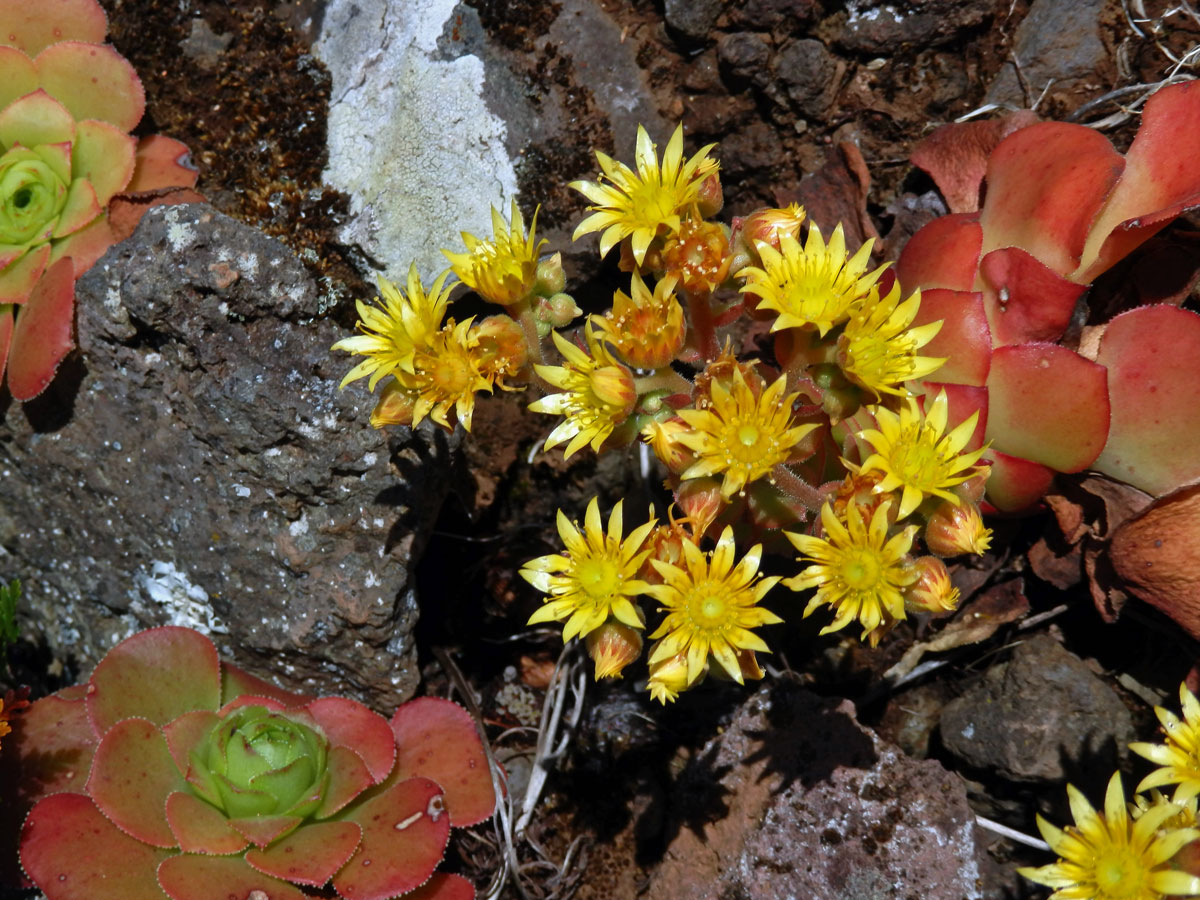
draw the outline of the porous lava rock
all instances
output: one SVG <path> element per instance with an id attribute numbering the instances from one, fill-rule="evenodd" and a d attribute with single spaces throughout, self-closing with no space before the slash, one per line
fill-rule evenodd
<path id="1" fill-rule="evenodd" d="M 116 642 L 140 628 L 165 624 L 189 625 L 210 634 L 225 656 L 258 673 L 278 676 L 291 690 L 348 695 L 387 710 L 413 694 L 418 676 L 411 632 L 417 613 L 411 570 L 445 490 L 450 443 L 442 433 L 379 432 L 366 423 L 372 402 L 361 382 L 340 393 L 337 385 L 352 361 L 328 348 L 347 331 L 322 315 L 323 297 L 299 260 L 282 244 L 201 204 L 153 208 L 130 239 L 112 248 L 77 284 L 79 353 L 41 399 L 23 406 L 6 400 L 0 455 L 0 572 L 23 580 L 22 631 L 47 642 L 54 655 L 84 675 Z"/>
<path id="2" fill-rule="evenodd" d="M 779 684 L 762 688 L 744 704 L 729 727 L 694 756 L 673 791 L 670 817 L 677 832 L 651 879 L 646 896 L 686 897 L 698 900 L 751 897 L 760 900 L 838 897 L 877 900 L 975 900 L 981 896 L 974 820 L 961 782 L 934 760 L 914 761 L 858 724 L 851 702 L 823 699 L 792 685 Z"/>
<path id="3" fill-rule="evenodd" d="M 1008 662 L 989 669 L 980 682 L 943 708 L 940 723 L 941 742 L 955 756 L 972 767 L 1022 782 L 1055 782 L 1074 775 L 1078 769 L 1111 772 L 1134 734 L 1131 715 L 1111 688 L 1084 663 L 1048 635 L 1037 635 L 1017 646 Z"/>

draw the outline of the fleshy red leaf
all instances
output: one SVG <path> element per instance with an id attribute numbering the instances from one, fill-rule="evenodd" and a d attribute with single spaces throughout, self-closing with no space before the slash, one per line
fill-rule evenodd
<path id="1" fill-rule="evenodd" d="M 1064 347 L 1044 342 L 997 348 L 994 353 L 987 383 L 989 398 L 988 438 L 997 450 L 1043 464 L 1061 472 L 1077 472 L 1089 467 L 1104 446 L 1109 428 L 1109 404 L 1105 368 Z"/>
<path id="2" fill-rule="evenodd" d="M 1121 525 L 1113 535 L 1110 545 L 1110 553 L 1114 568 L 1136 596 L 1167 614 L 1195 638 L 1200 637 L 1200 572 L 1195 563 L 1200 556 L 1200 485 L 1193 485 L 1156 500 L 1148 509 Z"/>
<path id="3" fill-rule="evenodd" d="M 76 280 L 86 272 L 115 242 L 115 237 L 108 223 L 106 215 L 102 215 L 86 227 L 63 239 L 54 242 L 50 260 L 51 264 L 68 257 L 73 261 Z"/>
<path id="4" fill-rule="evenodd" d="M 141 138 L 136 149 L 136 162 L 132 178 L 126 190 L 130 192 L 155 191 L 175 187 L 193 188 L 198 178 L 198 169 L 191 163 L 189 148 L 181 142 L 162 135 L 153 135 Z"/>
<path id="5" fill-rule="evenodd" d="M 1027 511 L 1038 503 L 1053 484 L 1054 471 L 1038 463 L 1012 456 L 996 450 L 989 450 L 986 455 L 992 462 L 987 483 L 986 499 L 996 511 L 1013 513 Z"/>
<path id="6" fill-rule="evenodd" d="M 71 112 L 75 119 L 100 119 L 111 123 L 126 132 L 132 131 L 141 119 L 145 105 L 144 89 L 131 64 L 110 45 L 77 41 L 64 41 L 51 45 L 39 53 L 34 60 L 42 86 Z"/>
<path id="7" fill-rule="evenodd" d="M 0 304 L 0 379 L 2 379 L 6 370 L 14 325 L 15 306 L 11 304 Z"/>
<path id="8" fill-rule="evenodd" d="M 1200 478 L 1200 379 L 1196 373 L 1200 354 L 1200 315 L 1171 306 L 1157 305 L 1130 310 L 1112 319 L 1103 333 L 1096 361 L 1108 368 L 1108 390 L 1113 410 L 1108 440 L 1093 468 L 1154 494 L 1162 494 Z"/>
<path id="9" fill-rule="evenodd" d="M 417 777 L 398 782 L 356 808 L 344 818 L 359 824 L 362 829 L 362 843 L 353 857 L 334 877 L 333 884 L 339 895 L 348 900 L 386 900 L 415 889 L 428 879 L 442 858 L 449 834 L 450 822 L 444 806 L 442 789 L 433 781 Z"/>
<path id="10" fill-rule="evenodd" d="M 362 759 L 353 750 L 345 746 L 335 745 L 330 748 L 327 764 L 327 768 L 330 778 L 320 806 L 315 814 L 315 818 L 323 819 L 333 815 L 347 805 L 375 782 Z"/>
<path id="11" fill-rule="evenodd" d="M 52 236 L 57 239 L 80 231 L 102 214 L 103 210 L 92 185 L 84 179 L 76 179 L 70 185 L 64 206 L 60 214 Z"/>
<path id="12" fill-rule="evenodd" d="M 231 827 L 225 814 L 187 790 L 171 793 L 167 798 L 165 806 L 166 820 L 181 850 L 186 853 L 200 853 L 210 855 L 226 855 L 238 852 L 248 845 L 247 839 Z"/>
<path id="13" fill-rule="evenodd" d="M 222 666 L 222 705 L 229 703 L 232 699 L 244 695 L 252 695 L 262 697 L 269 697 L 279 702 L 282 707 L 299 707 L 317 698 L 310 695 L 290 692 L 247 672 L 235 665 L 227 663 Z"/>
<path id="14" fill-rule="evenodd" d="M 918 287 L 922 289 L 939 288 L 960 291 L 974 291 L 977 270 L 983 236 L 978 214 L 954 214 L 938 218 L 919 229 L 906 244 L 897 263 L 896 273 L 905 294 Z"/>
<path id="15" fill-rule="evenodd" d="M 50 259 L 52 250 L 49 244 L 43 244 L 30 250 L 0 271 L 0 302 L 22 305 L 27 302 L 30 294 L 45 270 Z"/>
<path id="16" fill-rule="evenodd" d="M 258 900 L 263 897 L 272 900 L 306 900 L 305 894 L 298 888 L 253 869 L 242 857 L 220 857 L 193 855 L 178 855 L 165 860 L 158 868 L 158 883 L 172 900 L 223 900 L 227 897 L 237 900 Z"/>
<path id="17" fill-rule="evenodd" d="M 932 374 L 939 382 L 979 385 L 985 384 L 990 364 L 992 349 L 992 340 L 981 293 L 940 289 L 922 290 L 920 307 L 913 323 L 914 327 L 941 320 L 942 327 L 935 337 L 921 349 L 922 355 L 937 358 L 945 358 L 946 362 Z"/>
<path id="18" fill-rule="evenodd" d="M 1127 154 L 1125 171 L 1096 220 L 1075 280 L 1085 283 L 1091 281 L 1166 225 L 1181 212 L 1200 203 L 1200 166 L 1196 165 L 1194 149 L 1200 145 L 1200 86 L 1190 81 L 1168 86 L 1156 92 L 1145 104 L 1139 129 Z"/>
<path id="19" fill-rule="evenodd" d="M 350 748 L 362 759 L 375 782 L 382 782 L 392 770 L 396 757 L 396 748 L 392 730 L 386 720 L 360 703 L 344 698 L 330 697 L 315 700 L 304 706 L 333 744 Z"/>
<path id="20" fill-rule="evenodd" d="M 90 680 L 88 711 L 97 730 L 103 733 L 119 720 L 138 715 L 161 726 L 192 710 L 215 709 L 219 701 L 220 669 L 217 653 L 211 641 L 200 633 L 184 627 L 166 626 L 139 632 L 114 647 L 98 664 Z"/>
<path id="21" fill-rule="evenodd" d="M 404 900 L 475 900 L 475 890 L 472 883 L 459 875 L 448 873 L 435 872 L 428 882 L 404 896 Z"/>
<path id="22" fill-rule="evenodd" d="M 494 813 L 495 797 L 489 768 L 474 721 L 466 711 L 451 701 L 433 697 L 423 697 L 402 704 L 393 715 L 391 723 L 398 749 L 397 772 L 401 778 L 417 775 L 434 780 L 444 789 L 452 826 L 460 827 L 474 824 L 490 817 Z"/>
<path id="23" fill-rule="evenodd" d="M 910 161 L 927 172 L 934 180 L 952 213 L 969 213 L 978 211 L 981 185 L 987 170 L 989 156 L 1003 138 L 1014 131 L 1040 121 L 1037 114 L 1029 110 L 1019 110 L 998 119 L 948 123 L 939 127 L 917 144 L 910 155 Z"/>
<path id="24" fill-rule="evenodd" d="M 244 858 L 255 869 L 284 880 L 318 887 L 326 884 L 354 853 L 360 844 L 361 830 L 356 823 L 345 821 L 309 823 L 265 849 L 251 848 Z"/>
<path id="25" fill-rule="evenodd" d="M 0 111 L 0 144 L 7 148 L 18 143 L 28 148 L 43 144 L 68 144 L 74 140 L 76 132 L 75 121 L 67 107 L 44 90 L 37 90 L 18 99 Z"/>
<path id="26" fill-rule="evenodd" d="M 29 814 L 22 832 L 20 850 L 21 863 L 28 875 L 51 900 L 162 900 L 162 894 L 155 880 L 155 869 L 172 851 L 152 847 L 125 834 L 103 816 L 88 797 L 73 793 L 59 793 L 42 800 Z"/>
<path id="27" fill-rule="evenodd" d="M 160 728 L 144 718 L 127 718 L 113 725 L 105 734 L 97 748 L 86 788 L 96 805 L 118 828 L 137 839 L 157 847 L 175 847 L 176 840 L 164 816 L 167 798 L 172 793 L 186 789 L 182 774 L 175 765 Z"/>
<path id="28" fill-rule="evenodd" d="M 995 346 L 1041 341 L 1054 342 L 1062 336 L 1071 320 L 1078 299 L 1087 287 L 1068 280 L 1019 248 L 1002 248 L 987 253 L 981 260 L 980 273 L 986 286 L 985 307 Z"/>
<path id="29" fill-rule="evenodd" d="M 1106 137 L 1085 126 L 1047 121 L 1024 128 L 1006 137 L 991 155 L 988 168 L 986 198 L 979 218 L 984 234 L 983 252 L 1005 247 L 1019 247 L 1062 275 L 1068 275 L 1076 270 L 1094 219 L 1125 164 Z"/>
<path id="30" fill-rule="evenodd" d="M 13 330 L 8 368 L 8 385 L 14 400 L 27 401 L 41 393 L 52 381 L 62 360 L 74 346 L 72 335 L 74 324 L 74 268 L 71 260 L 63 260 L 48 267 L 34 286 L 28 300 L 21 308 Z"/>
<path id="31" fill-rule="evenodd" d="M 173 760 L 180 772 L 187 773 L 189 765 L 189 754 L 213 732 L 220 720 L 216 712 L 211 710 L 195 710 L 177 717 L 163 727 L 163 732 Z"/>
<path id="32" fill-rule="evenodd" d="M 27 0 L 0 0 L 0 21 L 5 25 L 0 31 L 0 43 L 17 48 L 32 57 L 50 44 L 64 40 L 99 42 L 104 40 L 107 30 L 107 18 L 101 6 L 94 0 L 40 0 L 34 3 Z"/>
<path id="33" fill-rule="evenodd" d="M 303 820 L 298 816 L 276 815 L 272 816 L 260 815 L 260 816 L 236 818 L 228 820 L 231 826 L 253 844 L 259 847 L 265 847 L 296 828 Z"/>

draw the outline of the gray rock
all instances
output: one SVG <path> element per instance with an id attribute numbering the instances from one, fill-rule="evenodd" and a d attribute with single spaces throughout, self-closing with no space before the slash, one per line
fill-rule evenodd
<path id="1" fill-rule="evenodd" d="M 993 13 L 993 4 L 976 0 L 852 0 L 847 5 L 846 18 L 836 42 L 837 46 L 850 52 L 891 56 L 901 47 L 934 47 L 952 42 L 965 32 L 979 27 L 989 20 Z"/>
<path id="2" fill-rule="evenodd" d="M 337 390 L 351 358 L 328 349 L 345 332 L 322 314 L 322 299 L 305 269 L 284 245 L 201 204 L 151 209 L 131 239 L 112 248 L 76 285 L 81 355 L 37 401 L 4 409 L 6 432 L 0 443 L 0 572 L 25 582 L 22 625 L 85 675 L 109 647 L 140 628 L 163 624 L 187 625 L 208 632 L 226 657 L 295 689 L 347 694 L 385 710 L 413 694 L 418 677 L 411 633 L 417 613 L 410 572 L 445 491 L 443 472 L 449 453 L 446 437 L 378 432 L 366 421 L 373 402 L 361 384 Z"/>
<path id="3" fill-rule="evenodd" d="M 735 10 L 732 17 L 737 26 L 750 30 L 769 31 L 773 33 L 790 32 L 795 33 L 801 31 L 822 13 L 820 0 L 744 0 L 739 9 Z"/>
<path id="4" fill-rule="evenodd" d="M 690 40 L 697 43 L 705 41 L 728 0 L 665 0 L 665 18 L 668 25 Z"/>
<path id="5" fill-rule="evenodd" d="M 760 689 L 743 707 L 729 728 L 697 753 L 674 788 L 672 816 L 678 832 L 652 876 L 646 896 L 686 897 L 692 900 L 750 897 L 760 900 L 796 898 L 845 898 L 849 900 L 977 900 L 981 897 L 974 820 L 959 780 L 933 761 L 914 761 L 857 724 L 851 703 L 825 700 L 784 683 Z"/>
<path id="6" fill-rule="evenodd" d="M 1015 781 L 1057 781 L 1072 774 L 1066 767 L 1081 763 L 1091 770 L 1112 771 L 1135 735 L 1130 714 L 1115 693 L 1082 662 L 1047 635 L 1038 635 L 1016 647 L 1008 663 L 991 668 L 978 685 L 944 707 L 939 724 L 942 742 L 950 752 L 971 766 L 995 772 Z"/>
<path id="7" fill-rule="evenodd" d="M 723 36 L 718 45 L 718 56 L 721 64 L 737 77 L 746 79 L 756 83 L 767 80 L 770 49 L 768 42 L 762 35 L 748 32 L 737 32 Z"/>
<path id="8" fill-rule="evenodd" d="M 787 94 L 799 113 L 810 119 L 822 119 L 833 105 L 846 70 L 846 65 L 840 58 L 829 52 L 820 41 L 807 39 L 793 41 L 775 55 L 772 65 L 777 76 L 787 87 Z"/>
<path id="9" fill-rule="evenodd" d="M 1051 81 L 1051 91 L 1095 79 L 1097 71 L 1103 71 L 1110 55 L 1104 44 L 1103 23 L 1107 8 L 1106 0 L 1036 0 L 1016 31 L 1013 50 L 1031 97 L 1026 97 L 1012 59 L 1005 62 L 988 92 L 986 102 L 1005 104 L 1023 108 L 1038 97 Z"/>

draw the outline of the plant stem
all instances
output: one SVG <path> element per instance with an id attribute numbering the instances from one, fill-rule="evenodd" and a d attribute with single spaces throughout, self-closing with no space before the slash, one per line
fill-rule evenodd
<path id="1" fill-rule="evenodd" d="M 810 511 L 814 513 L 818 512 L 825 501 L 826 495 L 821 490 L 811 485 L 797 474 L 784 463 L 779 463 L 771 469 L 771 478 L 777 488 L 803 505 Z"/>
<path id="2" fill-rule="evenodd" d="M 672 394 L 690 394 L 693 387 L 692 383 L 669 366 L 666 366 L 655 370 L 650 374 L 635 378 L 635 390 L 639 396 L 656 391 L 667 391 Z"/>

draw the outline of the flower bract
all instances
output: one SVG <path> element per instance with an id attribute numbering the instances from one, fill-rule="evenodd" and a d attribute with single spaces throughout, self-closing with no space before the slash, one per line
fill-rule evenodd
<path id="1" fill-rule="evenodd" d="M 836 631 L 857 620 L 863 625 L 863 637 L 878 641 L 879 629 L 905 617 L 903 589 L 915 581 L 919 575 L 907 560 L 917 528 L 910 526 L 889 537 L 888 514 L 890 503 L 886 502 L 876 507 L 868 523 L 856 503 L 847 507 L 845 520 L 838 519 L 828 502 L 822 507 L 821 520 L 826 537 L 786 533 L 790 541 L 810 564 L 799 574 L 782 582 L 793 590 L 818 589 L 803 613 L 806 617 L 824 604 L 834 609 L 835 618 L 821 633 Z"/>
<path id="2" fill-rule="evenodd" d="M 636 576 L 651 551 L 645 541 L 657 522 L 653 519 L 623 537 L 623 501 L 618 502 L 609 517 L 607 534 L 603 528 L 597 499 L 593 498 L 587 508 L 582 531 L 559 510 L 557 520 L 558 531 L 564 546 L 564 553 L 540 557 L 526 563 L 520 574 L 534 587 L 548 595 L 543 605 L 529 618 L 529 624 L 551 621 L 565 621 L 564 640 L 587 635 L 611 618 L 631 628 L 640 629 L 645 625 L 632 599 L 646 591 L 648 585 Z"/>
<path id="3" fill-rule="evenodd" d="M 1200 837 L 1200 830 L 1192 828 L 1163 829 L 1164 822 L 1183 811 L 1172 803 L 1151 807 L 1133 821 L 1129 816 L 1119 773 L 1114 773 L 1106 791 L 1103 813 L 1095 810 L 1077 789 L 1068 784 L 1067 790 L 1075 825 L 1061 830 L 1038 816 L 1037 824 L 1044 838 L 1060 859 L 1055 863 L 1035 868 L 1025 867 L 1017 870 L 1026 878 L 1055 889 L 1049 900 L 1159 900 L 1167 896 L 1200 894 L 1200 877 L 1169 868 L 1168 861 L 1185 846 Z"/>
<path id="4" fill-rule="evenodd" d="M 711 554 L 704 554 L 691 540 L 683 543 L 683 567 L 653 559 L 650 563 L 663 579 L 663 583 L 645 587 L 645 593 L 658 600 L 667 616 L 650 638 L 660 639 L 650 657 L 650 667 L 681 654 L 686 656 L 688 686 L 700 677 L 710 654 L 731 678 L 742 684 L 743 676 L 738 657 L 738 650 L 770 652 L 767 645 L 750 630 L 762 625 L 780 623 L 782 619 L 757 604 L 780 579 L 776 576 L 757 578 L 762 547 L 755 544 L 735 566 L 735 551 L 732 528 L 726 526 Z"/>
<path id="5" fill-rule="evenodd" d="M 714 145 L 705 146 L 685 162 L 683 158 L 683 131 L 681 123 L 673 133 L 665 149 L 660 166 L 655 147 L 643 126 L 638 126 L 635 154 L 636 171 L 598 151 L 596 156 L 602 170 L 599 182 L 575 181 L 568 185 L 583 194 L 592 202 L 591 213 L 574 231 L 573 239 L 600 230 L 600 256 L 604 256 L 624 238 L 629 237 L 634 258 L 641 265 L 651 242 L 662 228 L 671 232 L 679 227 L 682 214 L 697 201 L 701 183 L 717 171 L 718 163 L 707 155 Z"/>
<path id="6" fill-rule="evenodd" d="M 879 428 L 861 431 L 859 437 L 868 442 L 875 452 L 866 459 L 860 468 L 862 472 L 880 471 L 885 476 L 875 487 L 876 492 L 902 491 L 902 496 L 896 514 L 901 520 L 912 513 L 926 496 L 936 496 L 956 504 L 960 500 L 950 489 L 975 475 L 981 469 L 977 464 L 985 449 L 963 452 L 975 429 L 978 413 L 973 413 L 969 418 L 947 433 L 948 401 L 943 389 L 933 400 L 923 416 L 914 398 L 908 398 L 898 415 L 883 407 L 871 407 Z"/>
<path id="7" fill-rule="evenodd" d="M 711 383 L 709 407 L 705 409 L 683 409 L 677 413 L 690 427 L 690 431 L 679 433 L 675 439 L 694 452 L 696 459 L 681 475 L 687 479 L 719 474 L 723 476 L 722 493 L 727 500 L 744 489 L 747 484 L 768 474 L 774 466 L 787 460 L 798 443 L 819 426 L 815 424 L 793 425 L 792 406 L 796 394 L 785 395 L 786 377 L 782 376 L 756 396 L 738 367 L 734 367 L 731 387 L 727 388 L 716 378 Z"/>

